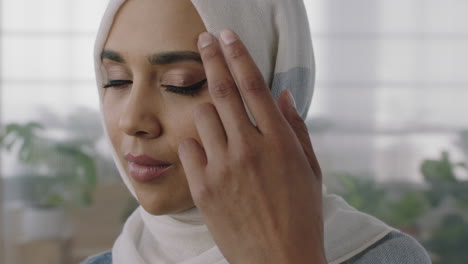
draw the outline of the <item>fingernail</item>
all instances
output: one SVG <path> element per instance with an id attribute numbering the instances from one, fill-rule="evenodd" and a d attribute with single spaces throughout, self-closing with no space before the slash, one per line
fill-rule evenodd
<path id="1" fill-rule="evenodd" d="M 200 49 L 201 48 L 204 48 L 212 44 L 213 42 L 213 37 L 210 33 L 206 32 L 204 32 L 199 35 L 199 40 L 198 40 Z"/>
<path id="2" fill-rule="evenodd" d="M 225 45 L 229 45 L 233 43 L 239 39 L 237 35 L 233 31 L 225 29 L 226 30 L 222 30 L 220 34 L 221 39 Z"/>
<path id="3" fill-rule="evenodd" d="M 290 106 L 296 109 L 296 105 L 295 100 L 290 90 L 287 90 L 288 98 L 288 99 Z"/>

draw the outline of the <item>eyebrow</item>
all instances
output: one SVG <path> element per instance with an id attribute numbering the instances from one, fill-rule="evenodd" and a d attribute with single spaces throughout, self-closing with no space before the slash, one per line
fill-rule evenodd
<path id="1" fill-rule="evenodd" d="M 149 63 L 153 65 L 165 65 L 185 61 L 194 61 L 198 63 L 202 64 L 202 60 L 200 54 L 196 52 L 190 51 L 170 51 L 168 52 L 162 52 L 150 55 L 148 58 Z M 121 55 L 117 52 L 109 50 L 104 50 L 101 54 L 101 60 L 106 59 L 121 63 L 125 63 L 125 61 Z"/>
<path id="2" fill-rule="evenodd" d="M 122 56 L 118 53 L 114 51 L 108 50 L 104 50 L 101 54 L 101 60 L 108 59 L 117 62 L 122 63 L 126 62 L 125 61 Z"/>
<path id="3" fill-rule="evenodd" d="M 196 52 L 190 51 L 171 51 L 169 52 L 163 52 L 155 54 L 152 55 L 148 58 L 150 63 L 154 65 L 163 65 L 184 61 L 194 61 L 201 64 L 202 60 L 200 54 Z"/>

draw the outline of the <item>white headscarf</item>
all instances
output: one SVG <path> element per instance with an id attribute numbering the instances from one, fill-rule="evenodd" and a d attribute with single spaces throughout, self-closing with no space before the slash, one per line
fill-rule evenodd
<path id="1" fill-rule="evenodd" d="M 307 16 L 302 0 L 191 0 L 199 13 L 208 31 L 217 36 L 221 28 L 231 28 L 238 34 L 249 50 L 270 87 L 275 99 L 284 89 L 289 89 L 294 96 L 300 115 L 305 119 L 312 99 L 315 70 L 312 46 Z M 228 263 L 214 242 L 198 210 L 194 208 L 178 214 L 158 216 L 151 215 L 140 205 L 128 219 L 112 250 L 113 264 L 155 264 L 160 263 L 203 264 Z M 328 194 L 324 187 L 323 200 L 326 257 L 329 263 L 340 263 L 358 254 L 388 234 L 392 229 L 380 221 L 351 207 L 340 197 Z M 95 46 L 95 66 L 97 83 L 101 100 L 101 114 L 102 112 L 103 70 L 100 56 L 113 23 L 114 17 L 125 0 L 111 0 L 101 23 Z M 114 160 L 125 183 L 135 198 L 135 192 L 123 167 L 116 155 L 116 151 L 112 147 Z M 103 122 L 105 133 L 111 146 L 106 127 Z"/>

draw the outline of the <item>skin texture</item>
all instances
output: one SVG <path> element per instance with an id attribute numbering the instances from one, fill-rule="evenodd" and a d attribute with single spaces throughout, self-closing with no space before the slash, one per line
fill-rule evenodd
<path id="1" fill-rule="evenodd" d="M 201 212 L 216 243 L 229 263 L 326 263 L 323 245 L 323 229 L 321 191 L 321 172 L 308 135 L 307 128 L 288 98 L 288 92 L 283 92 L 276 103 L 253 60 L 236 34 L 225 29 L 220 35 L 230 39 L 230 44 L 223 44 L 208 33 L 198 34 L 206 30 L 198 14 L 188 0 L 135 0 L 127 2 L 117 16 L 104 50 L 118 52 L 125 62 L 103 59 L 108 79 L 131 80 L 132 84 L 107 88 L 104 95 L 104 116 L 111 140 L 125 169 L 128 170 L 123 155 L 129 152 L 136 155 L 143 154 L 174 164 L 174 168 L 160 179 L 144 184 L 131 180 L 141 205 L 152 214 L 174 213 L 196 206 Z M 203 64 L 191 61 L 165 65 L 151 65 L 146 57 L 152 54 L 176 50 L 200 52 Z M 189 85 L 208 78 L 208 83 L 194 97 L 167 92 L 162 85 Z M 240 96 L 241 92 L 258 125 L 254 126 L 249 120 Z M 229 72 L 228 65 L 232 68 L 233 74 Z"/>
<path id="2" fill-rule="evenodd" d="M 276 103 L 260 72 L 242 42 L 234 32 L 227 30 L 222 30 L 220 43 L 208 33 L 202 33 L 198 41 L 208 80 L 208 87 L 213 103 L 206 103 L 198 107 L 193 114 L 201 140 L 187 139 L 179 146 L 179 153 L 187 175 L 190 189 L 196 205 L 203 214 L 206 223 L 221 251 L 230 263 L 326 263 L 323 245 L 323 225 L 321 191 L 322 179 L 320 169 L 311 144 L 306 126 L 287 97 L 288 93 L 284 91 Z M 240 94 L 242 94 L 257 124 L 253 125 L 248 118 Z"/>
<path id="3" fill-rule="evenodd" d="M 178 51 L 189 51 L 198 52 L 197 43 L 198 34 L 207 30 L 190 1 L 180 0 L 131 0 L 124 4 L 117 15 L 104 49 L 115 51 L 122 55 L 126 63 L 119 63 L 104 58 L 103 63 L 109 79 L 126 80 L 133 80 L 132 87 L 107 88 L 103 98 L 104 116 L 111 140 L 127 173 L 129 168 L 123 156 L 129 152 L 135 155 L 145 154 L 156 159 L 172 163 L 174 167 L 162 178 L 150 183 L 140 183 L 130 178 L 140 204 L 151 214 L 158 215 L 174 213 L 194 207 L 182 164 L 179 159 L 178 146 L 182 140 L 188 137 L 199 139 L 192 115 L 194 108 L 201 103 L 211 101 L 206 85 L 194 97 L 173 93 L 165 90 L 161 85 L 171 85 L 184 86 L 193 84 L 206 78 L 202 64 L 194 62 L 183 62 L 160 66 L 151 65 L 146 57 L 157 52 Z"/>

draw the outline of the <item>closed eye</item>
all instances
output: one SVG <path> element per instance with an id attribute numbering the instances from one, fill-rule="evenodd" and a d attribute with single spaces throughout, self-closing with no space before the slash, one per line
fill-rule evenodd
<path id="1" fill-rule="evenodd" d="M 108 84 L 104 85 L 103 89 L 104 88 L 116 87 L 128 85 L 133 83 L 133 81 L 129 80 L 110 80 Z"/>
<path id="2" fill-rule="evenodd" d="M 207 78 L 203 80 L 190 86 L 183 86 L 165 85 L 161 85 L 166 88 L 164 89 L 167 91 L 180 94 L 194 96 L 198 93 L 199 89 L 203 87 L 203 85 L 207 82 Z M 110 80 L 108 84 L 104 85 L 103 89 L 104 88 L 117 87 L 125 86 L 131 84 L 133 84 L 133 81 L 129 80 Z"/>
<path id="3" fill-rule="evenodd" d="M 204 80 L 189 86 L 181 86 L 165 85 L 161 85 L 166 88 L 165 90 L 170 92 L 175 93 L 186 95 L 195 96 L 204 85 L 207 81 L 207 79 L 204 79 Z"/>

